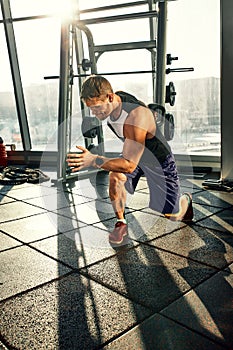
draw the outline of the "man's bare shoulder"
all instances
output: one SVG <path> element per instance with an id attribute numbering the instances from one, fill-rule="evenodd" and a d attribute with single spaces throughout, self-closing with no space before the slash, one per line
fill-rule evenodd
<path id="1" fill-rule="evenodd" d="M 134 126 L 143 127 L 150 125 L 152 123 L 154 123 L 154 117 L 152 113 L 149 108 L 142 106 L 138 106 L 138 107 L 132 110 L 129 114 L 126 120 L 126 124 Z"/>

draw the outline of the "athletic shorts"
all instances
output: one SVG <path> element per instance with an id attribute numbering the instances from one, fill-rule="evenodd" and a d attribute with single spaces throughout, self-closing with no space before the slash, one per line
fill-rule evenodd
<path id="1" fill-rule="evenodd" d="M 146 177 L 150 195 L 149 208 L 163 214 L 167 214 L 176 213 L 179 211 L 180 187 L 179 179 L 176 166 L 175 160 L 173 155 L 168 155 L 163 163 L 161 164 L 157 161 L 154 160 L 150 165 L 140 164 L 140 168 L 138 165 L 132 174 L 124 174 L 128 177 L 125 186 L 126 190 L 131 194 L 133 194 L 136 188 L 138 182 L 141 176 L 145 176 Z"/>

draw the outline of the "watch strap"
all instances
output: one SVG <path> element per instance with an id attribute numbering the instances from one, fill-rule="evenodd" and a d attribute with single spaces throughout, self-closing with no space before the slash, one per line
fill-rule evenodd
<path id="1" fill-rule="evenodd" d="M 99 169 L 104 162 L 104 159 L 102 158 L 103 157 L 97 156 L 95 162 L 96 165 Z"/>

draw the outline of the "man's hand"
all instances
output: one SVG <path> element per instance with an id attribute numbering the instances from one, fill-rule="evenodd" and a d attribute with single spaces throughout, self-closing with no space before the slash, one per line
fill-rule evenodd
<path id="1" fill-rule="evenodd" d="M 87 149 L 81 146 L 77 146 L 75 147 L 83 152 L 77 153 L 71 153 L 67 154 L 67 158 L 66 160 L 68 164 L 68 166 L 72 168 L 72 172 L 78 171 L 82 169 L 87 167 L 94 166 L 95 164 L 95 160 L 97 156 L 88 151 Z"/>

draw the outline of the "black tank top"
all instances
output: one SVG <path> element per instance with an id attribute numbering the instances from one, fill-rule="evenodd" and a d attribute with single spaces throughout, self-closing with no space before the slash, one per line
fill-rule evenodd
<path id="1" fill-rule="evenodd" d="M 156 128 L 156 132 L 155 136 L 150 139 L 145 139 L 145 150 L 140 160 L 139 166 L 141 164 L 150 165 L 152 160 L 151 157 L 152 155 L 156 157 L 160 164 L 164 162 L 167 156 L 167 155 L 171 154 L 171 149 L 164 136 L 158 126 Z M 114 93 L 121 98 L 122 104 L 122 110 L 121 115 L 123 113 L 128 115 L 131 111 L 139 106 L 143 106 L 146 108 L 148 108 L 143 102 L 139 100 L 134 96 L 128 93 L 122 91 L 118 91 Z M 114 122 L 109 118 L 107 124 L 116 135 L 119 138 L 124 141 L 123 135 L 119 135 L 116 126 L 114 130 Z M 120 116 L 118 119 L 122 118 Z"/>

